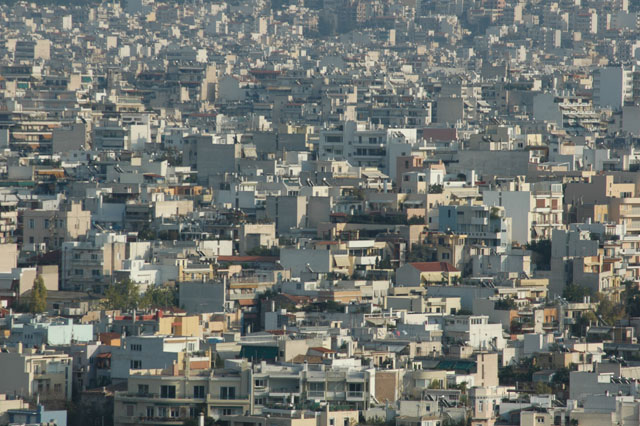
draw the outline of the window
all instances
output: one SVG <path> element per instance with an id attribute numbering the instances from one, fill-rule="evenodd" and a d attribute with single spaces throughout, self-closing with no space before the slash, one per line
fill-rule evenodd
<path id="1" fill-rule="evenodd" d="M 83 276 L 83 270 L 81 269 L 75 269 L 74 274 L 77 276 Z"/>
<path id="2" fill-rule="evenodd" d="M 255 387 L 264 387 L 265 385 L 265 380 L 263 379 L 256 379 L 255 382 Z"/>
<path id="3" fill-rule="evenodd" d="M 161 388 L 160 397 L 163 398 L 175 398 L 176 396 L 176 388 L 175 386 L 167 385 L 162 385 Z"/>
<path id="4" fill-rule="evenodd" d="M 141 344 L 131 344 L 130 346 L 130 350 L 133 351 L 139 351 L 143 350 L 140 348 L 142 348 Z"/>
<path id="5" fill-rule="evenodd" d="M 126 405 L 126 414 L 128 417 L 132 417 L 134 414 L 134 406 L 132 405 Z"/>
<path id="6" fill-rule="evenodd" d="M 222 415 L 228 416 L 233 414 L 233 409 L 227 408 L 223 408 L 222 411 Z"/>
<path id="7" fill-rule="evenodd" d="M 167 408 L 165 407 L 158 407 L 158 417 L 164 418 L 162 417 L 167 417 Z"/>
<path id="8" fill-rule="evenodd" d="M 329 425 L 331 426 L 335 426 L 335 419 L 333 418 L 332 417 L 329 421 Z"/>
<path id="9" fill-rule="evenodd" d="M 194 386 L 193 397 L 196 398 L 205 398 L 205 387 L 203 386 Z"/>
<path id="10" fill-rule="evenodd" d="M 363 396 L 363 384 L 361 383 L 349 383 L 348 396 L 349 397 L 354 397 L 359 398 Z"/>
<path id="11" fill-rule="evenodd" d="M 149 392 L 149 388 L 148 384 L 139 384 L 138 387 L 138 394 L 141 395 L 147 395 Z"/>
<path id="12" fill-rule="evenodd" d="M 62 391 L 61 384 L 54 384 L 54 392 L 58 393 Z"/>
<path id="13" fill-rule="evenodd" d="M 170 410 L 170 417 L 174 418 L 179 417 L 179 407 L 171 407 Z"/>
<path id="14" fill-rule="evenodd" d="M 131 360 L 131 369 L 140 369 L 142 368 L 142 364 L 141 360 Z"/>
<path id="15" fill-rule="evenodd" d="M 199 416 L 199 412 L 198 408 L 194 407 L 190 407 L 189 410 L 189 416 L 192 418 L 198 417 Z"/>
<path id="16" fill-rule="evenodd" d="M 221 387 L 220 390 L 220 398 L 223 399 L 231 399 L 229 400 L 235 399 L 235 387 Z"/>
<path id="17" fill-rule="evenodd" d="M 149 418 L 154 417 L 154 407 L 152 406 L 147 406 L 146 411 L 146 416 L 149 417 Z"/>
<path id="18" fill-rule="evenodd" d="M 264 405 L 264 398 L 260 398 L 262 397 L 258 398 L 255 398 L 254 402 L 256 406 L 257 405 Z"/>
<path id="19" fill-rule="evenodd" d="M 92 276 L 95 277 L 99 277 L 100 275 L 100 270 L 96 269 L 92 270 Z"/>
<path id="20" fill-rule="evenodd" d="M 45 219 L 44 222 L 44 227 L 48 229 L 50 226 L 50 221 L 49 219 Z"/>
<path id="21" fill-rule="evenodd" d="M 29 219 L 29 227 L 30 229 L 34 229 L 35 227 L 35 220 L 33 219 Z"/>

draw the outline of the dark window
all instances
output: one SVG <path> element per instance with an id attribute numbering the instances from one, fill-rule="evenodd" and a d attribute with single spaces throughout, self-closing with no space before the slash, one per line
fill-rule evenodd
<path id="1" fill-rule="evenodd" d="M 194 386 L 194 390 L 193 394 L 194 398 L 204 398 L 205 396 L 205 387 L 203 386 Z"/>
<path id="2" fill-rule="evenodd" d="M 235 399 L 235 387 L 221 387 L 220 393 L 221 397 L 221 399 L 229 399 L 231 400 Z"/>
<path id="3" fill-rule="evenodd" d="M 161 388 L 160 397 L 163 398 L 175 398 L 176 396 L 176 388 L 175 386 L 163 385 Z"/>

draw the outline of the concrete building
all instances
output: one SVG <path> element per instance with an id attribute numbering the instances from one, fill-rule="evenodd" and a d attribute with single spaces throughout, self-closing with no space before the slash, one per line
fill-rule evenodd
<path id="1" fill-rule="evenodd" d="M 83 210 L 81 203 L 76 202 L 72 202 L 67 204 L 59 210 L 46 210 L 42 209 L 30 210 L 25 211 L 22 218 L 23 224 L 23 244 L 28 245 L 37 249 L 43 244 L 47 250 L 61 249 L 64 242 L 76 240 L 80 237 L 86 235 L 91 226 L 91 215 L 89 211 Z"/>
<path id="2" fill-rule="evenodd" d="M 129 336 L 122 340 L 120 347 L 112 349 L 111 370 L 111 380 L 121 382 L 129 379 L 132 371 L 154 369 L 164 369 L 182 360 L 185 353 L 189 354 L 200 350 L 200 339 L 196 337 L 183 336 L 177 337 L 158 335 L 142 335 L 140 336 Z"/>
<path id="3" fill-rule="evenodd" d="M 83 241 L 65 242 L 62 246 L 62 271 L 61 289 L 79 291 L 90 289 L 94 291 L 101 291 L 110 284 L 115 271 L 123 269 L 124 262 L 127 258 L 127 249 L 126 236 L 113 233 L 92 233 Z"/>
<path id="4" fill-rule="evenodd" d="M 19 342 L 15 348 L 9 348 L 5 351 L 0 352 L 0 363 L 3 367 L 3 380 L 0 380 L 0 392 L 8 394 L 18 395 L 24 398 L 32 398 L 38 396 L 41 401 L 54 400 L 71 400 L 72 390 L 72 358 L 66 354 L 59 353 L 53 350 L 46 350 L 30 348 L 26 348 Z"/>

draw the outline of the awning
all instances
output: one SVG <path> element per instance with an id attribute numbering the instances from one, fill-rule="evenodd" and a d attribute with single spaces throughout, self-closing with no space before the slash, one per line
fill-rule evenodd
<path id="1" fill-rule="evenodd" d="M 350 266 L 349 257 L 346 255 L 334 255 L 333 257 L 335 266 L 338 267 L 348 267 Z"/>

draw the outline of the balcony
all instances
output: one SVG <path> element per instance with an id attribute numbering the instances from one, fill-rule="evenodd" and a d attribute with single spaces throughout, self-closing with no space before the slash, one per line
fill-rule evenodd
<path id="1" fill-rule="evenodd" d="M 358 265 L 375 265 L 378 257 L 376 256 L 356 256 L 355 259 L 355 264 Z"/>
<path id="2" fill-rule="evenodd" d="M 291 395 L 300 396 L 300 392 L 299 389 L 289 388 L 283 388 L 275 389 L 271 388 L 269 392 L 270 397 L 287 397 Z"/>
<path id="3" fill-rule="evenodd" d="M 479 218 L 477 217 L 472 217 L 470 220 L 470 224 L 473 225 L 488 225 L 488 218 L 484 217 Z"/>
<path id="4" fill-rule="evenodd" d="M 205 398 L 183 397 L 185 398 L 162 398 L 159 394 L 147 393 L 116 392 L 116 399 L 125 402 L 150 402 L 155 403 L 162 402 L 168 405 L 174 405 L 189 404 L 205 402 Z"/>
<path id="5" fill-rule="evenodd" d="M 362 391 L 350 391 L 348 392 L 347 393 L 347 400 L 356 400 L 360 401 L 362 400 L 364 396 L 364 392 Z"/>
<path id="6" fill-rule="evenodd" d="M 176 425 L 176 426 L 184 424 L 184 418 L 174 417 L 150 417 L 128 416 L 116 416 L 114 420 L 118 424 L 128 424 L 137 425 L 142 424 L 165 425 L 169 426 L 172 425 Z"/>

